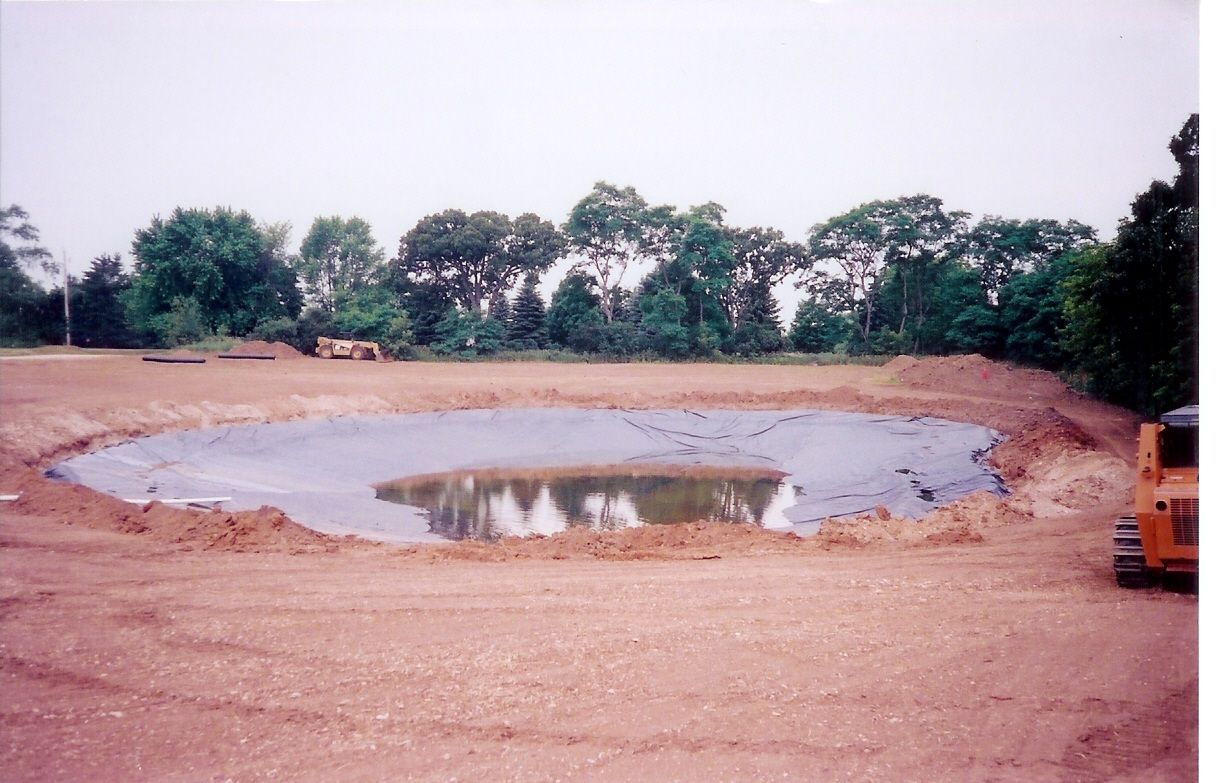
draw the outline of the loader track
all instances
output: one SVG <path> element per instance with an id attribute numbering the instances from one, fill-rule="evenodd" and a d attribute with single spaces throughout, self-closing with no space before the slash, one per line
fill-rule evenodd
<path id="1" fill-rule="evenodd" d="M 1115 521 L 1113 534 L 1114 546 L 1113 562 L 1117 584 L 1122 587 L 1135 588 L 1151 586 L 1153 579 L 1152 573 L 1146 566 L 1145 555 L 1136 517 L 1130 516 L 1122 516 Z"/>

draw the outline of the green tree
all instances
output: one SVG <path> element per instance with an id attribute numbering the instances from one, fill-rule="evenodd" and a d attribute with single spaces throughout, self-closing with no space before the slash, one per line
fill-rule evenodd
<path id="1" fill-rule="evenodd" d="M 728 273 L 729 283 L 721 298 L 721 306 L 732 327 L 737 329 L 743 322 L 756 321 L 758 314 L 769 311 L 773 288 L 798 269 L 808 269 L 807 250 L 802 245 L 786 241 L 781 231 L 772 228 L 753 227 L 745 229 L 734 229 L 730 233 L 734 263 Z"/>
<path id="2" fill-rule="evenodd" d="M 826 262 L 839 268 L 848 290 L 847 299 L 856 311 L 860 339 L 865 344 L 870 342 L 880 284 L 887 278 L 898 283 L 899 309 L 896 320 L 886 325 L 897 334 L 903 336 L 912 318 L 916 333 L 926 318 L 929 299 L 930 280 L 953 249 L 964 229 L 967 212 L 943 212 L 941 200 L 924 194 L 914 196 L 868 202 L 813 228 L 809 240 L 809 263 Z M 911 343 L 916 346 L 916 336 Z"/>
<path id="3" fill-rule="evenodd" d="M 298 343 L 298 321 L 287 317 L 281 317 L 274 319 L 262 321 L 247 335 L 248 339 L 269 342 L 280 342 L 294 346 Z M 315 343 L 310 342 L 308 346 L 310 353 Z"/>
<path id="4" fill-rule="evenodd" d="M 1095 239 L 1095 229 L 1073 220 L 1063 224 L 1055 220 L 1037 219 L 1022 221 L 986 215 L 965 236 L 958 249 L 960 258 L 979 271 L 983 285 L 992 300 L 998 297 L 999 292 L 1017 273 L 1040 271 L 1046 264 L 1068 252 L 1093 243 Z"/>
<path id="5" fill-rule="evenodd" d="M 625 274 L 633 266 L 646 259 L 660 259 L 670 243 L 674 228 L 674 209 L 668 206 L 650 207 L 633 187 L 619 187 L 602 181 L 595 184 L 592 191 L 574 206 L 563 229 L 569 238 L 571 248 L 578 255 L 577 268 L 590 270 L 598 293 L 601 310 L 606 322 L 612 322 L 617 316 L 613 305 Z"/>
<path id="6" fill-rule="evenodd" d="M 258 260 L 257 281 L 247 294 L 247 308 L 256 323 L 273 318 L 298 316 L 304 305 L 304 298 L 299 286 L 295 268 L 299 259 L 287 249 L 291 231 L 291 223 L 286 222 L 264 223 L 258 227 L 261 244 Z"/>
<path id="7" fill-rule="evenodd" d="M 945 341 L 953 346 L 957 351 L 981 354 L 996 359 L 1001 353 L 1006 336 L 997 309 L 987 303 L 966 306 L 953 320 L 945 335 Z"/>
<path id="8" fill-rule="evenodd" d="M 804 300 L 798 307 L 792 322 L 789 338 L 793 349 L 801 352 L 812 353 L 836 352 L 845 348 L 856 328 L 851 318 L 833 312 L 822 302 L 815 295 Z"/>
<path id="9" fill-rule="evenodd" d="M 534 349 L 542 347 L 547 342 L 546 315 L 546 305 L 538 290 L 539 280 L 535 274 L 526 277 L 523 285 L 513 301 L 508 322 L 508 336 L 511 346 L 516 349 Z"/>
<path id="10" fill-rule="evenodd" d="M 595 292 L 596 282 L 591 276 L 574 268 L 563 278 L 553 296 L 547 316 L 547 329 L 551 341 L 559 346 L 580 350 L 590 347 L 577 341 L 579 348 L 572 344 L 572 337 L 588 332 L 592 328 L 606 323 L 599 298 Z"/>
<path id="11" fill-rule="evenodd" d="M 506 328 L 510 320 L 511 308 L 506 295 L 500 294 L 490 300 L 487 312 L 488 317 L 496 320 Z"/>
<path id="12" fill-rule="evenodd" d="M 456 304 L 451 295 L 441 283 L 427 280 L 421 281 L 407 281 L 398 287 L 401 301 L 410 318 L 417 343 L 421 345 L 428 345 L 437 339 L 436 329 L 454 308 Z"/>
<path id="13" fill-rule="evenodd" d="M 403 359 L 410 357 L 413 337 L 409 319 L 405 312 L 396 306 L 393 293 L 387 288 L 380 286 L 367 286 L 354 291 L 340 291 L 333 316 L 333 329 L 340 336 L 353 339 L 375 341 L 396 358 Z"/>
<path id="14" fill-rule="evenodd" d="M 806 288 L 813 284 L 814 265 L 818 263 L 833 264 L 840 270 L 848 293 L 846 297 L 858 314 L 856 321 L 860 338 L 864 343 L 869 340 L 879 279 L 887 260 L 889 245 L 883 229 L 884 202 L 869 202 L 814 227 L 809 231 L 809 253 L 801 270 L 805 273 L 800 285 Z"/>
<path id="15" fill-rule="evenodd" d="M 28 213 L 16 203 L 6 208 L 0 208 L 0 263 L 6 267 L 27 268 L 37 267 L 49 276 L 53 276 L 60 271 L 49 250 L 37 244 L 41 233 L 29 221 Z"/>
<path id="16" fill-rule="evenodd" d="M 505 330 L 500 322 L 492 318 L 483 318 L 478 311 L 459 311 L 455 309 L 437 326 L 437 339 L 430 344 L 431 350 L 440 355 L 458 356 L 465 358 L 494 354 L 502 349 L 505 336 Z"/>
<path id="17" fill-rule="evenodd" d="M 988 301 L 977 271 L 952 260 L 937 260 L 920 269 L 916 298 L 917 318 L 909 318 L 905 306 L 908 301 L 907 278 L 903 279 L 896 264 L 886 268 L 876 299 L 875 325 L 899 336 L 899 340 L 887 335 L 881 345 L 871 345 L 875 353 L 942 354 L 978 350 L 971 338 L 966 341 L 968 345 L 959 345 L 949 337 L 955 320 L 966 308 L 975 307 L 997 311 Z M 987 348 L 986 353 L 994 356 L 994 351 Z M 971 315 L 980 318 L 979 311 Z"/>
<path id="18" fill-rule="evenodd" d="M 965 230 L 966 212 L 943 212 L 941 199 L 922 194 L 911 197 L 903 197 L 887 202 L 877 211 L 877 217 L 882 220 L 888 245 L 887 262 L 900 289 L 900 316 L 895 328 L 896 334 L 903 335 L 913 323 L 912 345 L 914 352 L 918 350 L 920 336 L 930 304 L 932 283 L 942 276 L 944 261 Z"/>
<path id="19" fill-rule="evenodd" d="M 521 276 L 530 273 L 540 274 L 550 268 L 565 251 L 567 241 L 551 224 L 529 213 L 512 220 L 500 213 L 485 211 L 467 214 L 460 210 L 452 209 L 424 218 L 402 238 L 392 274 L 400 291 L 407 291 L 411 285 L 432 285 L 466 311 L 481 313 L 488 302 L 506 295 Z"/>
<path id="20" fill-rule="evenodd" d="M 284 316 L 293 317 L 299 312 L 301 301 L 294 274 L 285 257 L 282 238 L 287 235 L 283 224 L 260 229 L 249 214 L 224 208 L 209 210 L 177 208 L 167 220 L 156 216 L 149 227 L 137 231 L 133 244 L 135 273 L 127 299 L 128 312 L 133 325 L 166 335 L 165 325 L 190 309 L 178 300 L 191 299 L 198 305 L 198 315 L 207 331 L 246 335 L 258 322 Z M 178 314 L 167 320 L 171 312 Z"/>
<path id="21" fill-rule="evenodd" d="M 640 320 L 641 336 L 650 349 L 670 357 L 690 355 L 710 355 L 729 338 L 731 327 L 721 304 L 731 285 L 731 273 L 736 265 L 730 230 L 722 221 L 723 208 L 712 201 L 673 217 L 669 251 L 660 258 L 654 270 L 645 276 L 638 289 L 639 304 L 642 311 Z M 665 305 L 647 318 L 646 303 L 658 306 L 665 303 L 669 294 L 680 295 L 684 301 L 679 324 L 685 336 L 677 337 L 677 331 L 661 327 L 657 318 L 666 318 L 672 311 Z"/>
<path id="22" fill-rule="evenodd" d="M 360 217 L 345 218 L 336 216 L 315 218 L 300 247 L 300 255 L 296 269 L 306 296 L 314 305 L 333 312 L 336 298 L 344 291 L 355 291 L 367 285 L 372 281 L 378 267 L 384 263 L 385 252 L 373 239 L 370 225 Z"/>
<path id="23" fill-rule="evenodd" d="M 29 345 L 47 341 L 51 336 L 53 325 L 47 292 L 33 280 L 25 270 L 29 267 L 38 267 L 49 274 L 56 271 L 50 252 L 36 244 L 40 233 L 28 220 L 28 214 L 17 204 L 0 210 L 0 345 Z M 62 334 L 62 312 L 60 308 L 60 334 Z"/>
<path id="24" fill-rule="evenodd" d="M 131 285 L 130 276 L 124 271 L 120 255 L 116 253 L 97 256 L 78 285 L 73 288 L 72 317 L 73 343 L 83 346 L 121 348 L 132 347 L 138 344 L 138 339 L 127 323 L 123 297 Z"/>
<path id="25" fill-rule="evenodd" d="M 687 311 L 687 301 L 679 292 L 667 287 L 660 287 L 640 299 L 640 307 L 642 311 L 641 332 L 644 345 L 662 356 L 670 358 L 686 358 L 694 352 L 695 347 L 691 342 L 691 330 L 683 324 Z"/>
<path id="26" fill-rule="evenodd" d="M 1065 358 L 1061 343 L 1062 333 L 1065 326 L 1066 282 L 1072 270 L 1075 252 L 1049 261 L 1040 269 L 1028 272 L 1016 272 L 998 293 L 999 313 L 1002 329 L 1006 334 L 1003 358 L 1018 362 L 1056 370 L 1063 366 Z"/>
<path id="27" fill-rule="evenodd" d="M 1089 389 L 1107 399 L 1152 415 L 1179 405 L 1198 401 L 1199 385 L 1199 118 L 1193 114 L 1168 145 L 1180 169 L 1173 184 L 1156 181 L 1133 201 L 1130 217 L 1122 222 L 1112 246 L 1099 246 L 1079 254 L 1066 284 L 1066 317 L 1065 342 L 1072 366 L 1087 375 Z"/>
<path id="28" fill-rule="evenodd" d="M 334 321 L 334 315 L 330 312 L 317 307 L 310 307 L 302 312 L 295 322 L 295 339 L 290 343 L 305 355 L 314 355 L 317 345 L 317 338 L 322 336 L 333 337 L 337 331 Z M 263 324 L 269 324 L 274 322 L 267 321 Z"/>
<path id="29" fill-rule="evenodd" d="M 163 346 L 172 347 L 196 342 L 206 337 L 210 333 L 201 308 L 197 300 L 184 296 L 179 296 L 172 301 L 169 310 L 156 314 L 151 320 L 151 329 Z"/>

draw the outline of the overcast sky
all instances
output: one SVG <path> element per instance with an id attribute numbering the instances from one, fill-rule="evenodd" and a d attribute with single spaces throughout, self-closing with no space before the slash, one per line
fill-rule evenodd
<path id="1" fill-rule="evenodd" d="M 1170 179 L 1176 169 L 1165 145 L 1198 105 L 1198 3 L 1190 0 L 787 2 L 194 3 L 154 4 L 1 3 L 0 8 L 0 202 L 22 204 L 57 258 L 64 250 L 76 275 L 99 253 L 120 251 L 128 261 L 133 232 L 176 206 L 245 208 L 261 221 L 291 221 L 296 247 L 315 215 L 361 215 L 392 257 L 400 237 L 425 215 L 447 208 L 537 213 L 558 224 L 597 180 L 635 186 L 648 201 L 685 207 L 710 200 L 723 204 L 732 225 L 770 225 L 801 241 L 811 226 L 865 201 L 924 192 L 941 197 L 947 208 L 1017 218 L 1079 219 L 1110 239 L 1131 200 L 1155 178 Z M 781 295 L 788 318 L 796 296 Z"/>

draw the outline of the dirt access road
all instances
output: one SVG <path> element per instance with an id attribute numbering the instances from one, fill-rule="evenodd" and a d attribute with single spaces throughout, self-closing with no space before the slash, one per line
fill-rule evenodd
<path id="1" fill-rule="evenodd" d="M 1110 574 L 1110 520 L 1128 501 L 1135 422 L 1127 413 L 1071 394 L 1046 374 L 1012 370 L 974 357 L 897 362 L 885 368 L 690 365 L 380 364 L 311 360 L 170 366 L 120 356 L 74 361 L 0 361 L 0 492 L 23 492 L 0 510 L 0 780 L 892 780 L 1180 781 L 1197 778 L 1197 598 L 1173 591 L 1119 591 Z M 817 407 L 940 416 L 992 426 L 1013 436 L 993 457 L 1015 491 L 1007 501 L 972 497 L 917 524 L 879 519 L 829 524 L 821 537 L 805 541 L 738 527 L 690 526 L 598 536 L 576 533 L 545 541 L 401 548 L 325 539 L 271 512 L 208 514 L 129 506 L 82 489 L 47 484 L 36 471 L 55 459 L 138 434 L 213 424 L 374 412 L 527 405 L 760 408 Z"/>

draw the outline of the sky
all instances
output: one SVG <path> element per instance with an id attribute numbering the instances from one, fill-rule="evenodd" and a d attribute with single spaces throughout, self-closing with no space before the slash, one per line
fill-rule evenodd
<path id="1" fill-rule="evenodd" d="M 419 218 L 449 208 L 537 214 L 559 225 L 597 180 L 635 187 L 652 204 L 721 203 L 731 225 L 776 227 L 801 242 L 811 227 L 868 200 L 927 193 L 977 217 L 1078 219 L 1110 239 L 1136 194 L 1176 171 L 1166 143 L 1200 105 L 1197 0 L 959 1 L 561 2 L 509 1 L 453 3 L 0 3 L 0 202 L 24 206 L 47 247 L 77 275 L 100 253 L 120 252 L 129 263 L 133 232 L 176 208 L 230 206 L 266 222 L 291 221 L 295 248 L 317 215 L 366 218 L 389 257 Z M 787 320 L 799 296 L 788 283 L 778 294 Z M 543 281 L 550 291 L 567 268 L 562 264 Z"/>

